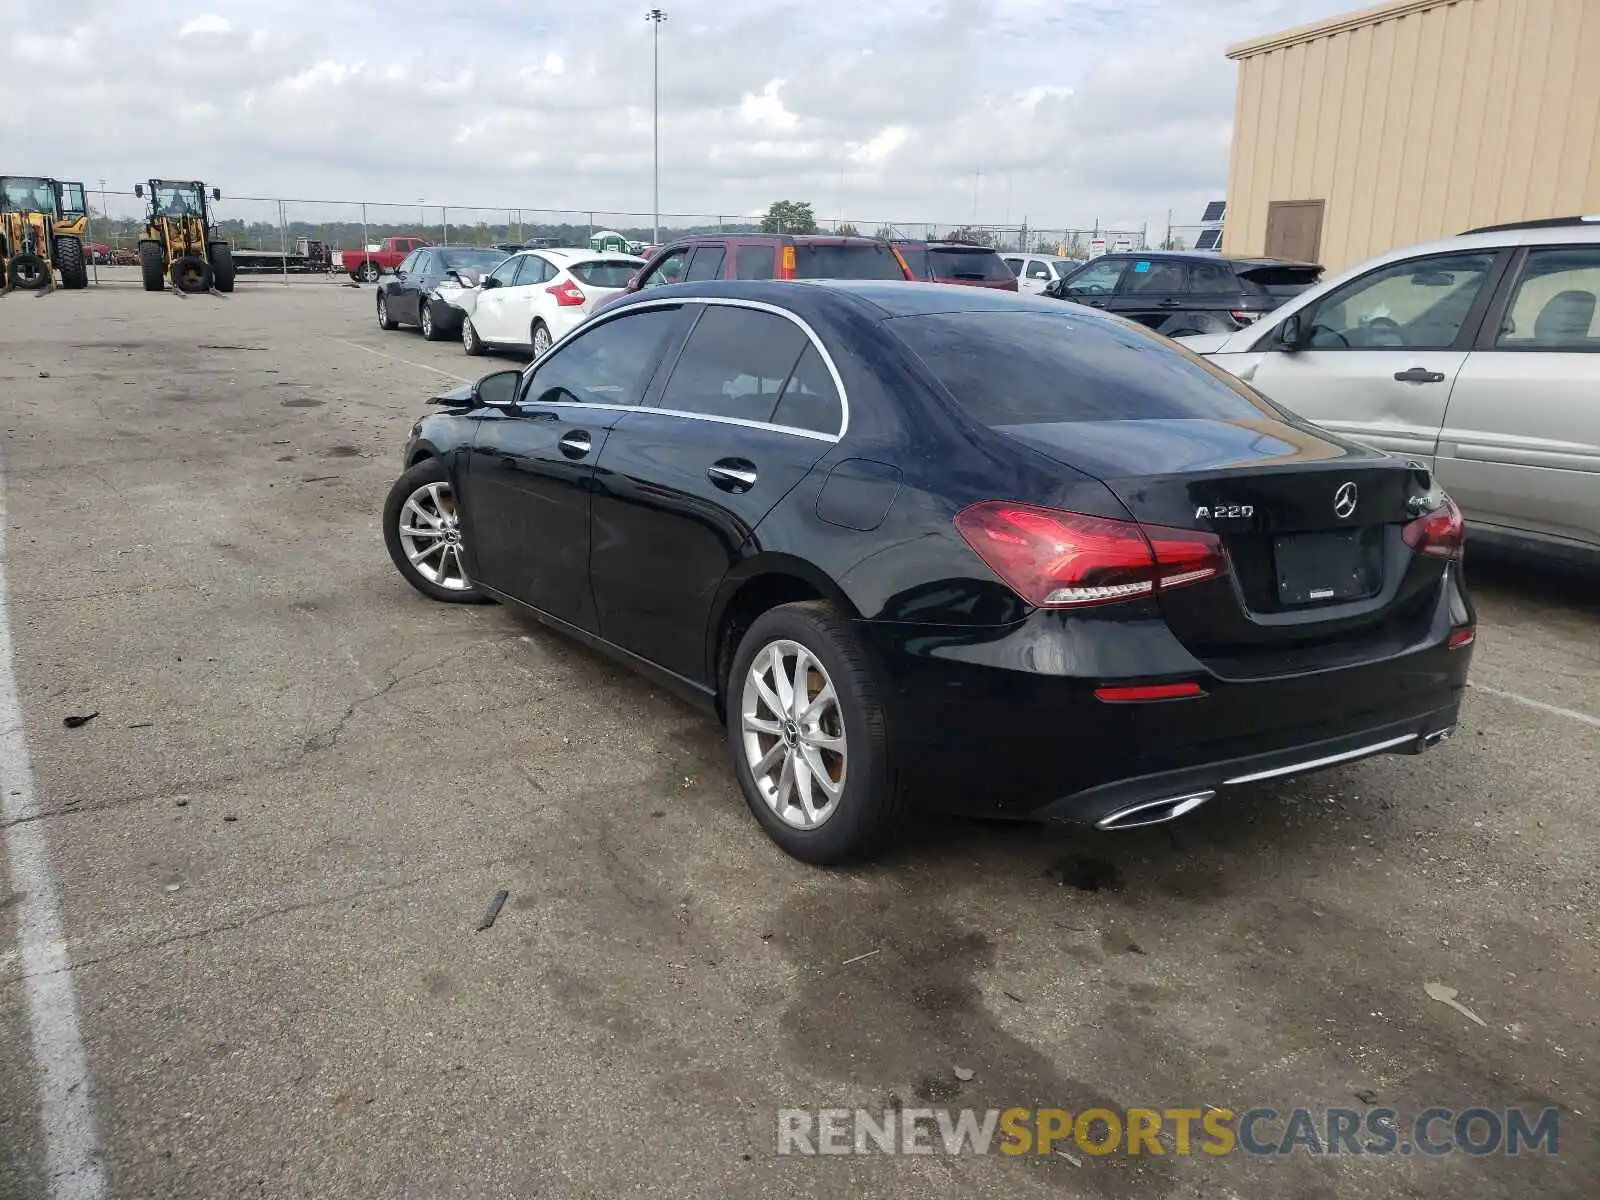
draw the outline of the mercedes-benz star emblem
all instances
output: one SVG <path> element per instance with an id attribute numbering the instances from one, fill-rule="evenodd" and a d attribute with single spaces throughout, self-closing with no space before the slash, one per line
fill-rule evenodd
<path id="1" fill-rule="evenodd" d="M 1358 491 L 1355 482 L 1346 481 L 1335 491 L 1333 506 L 1336 517 L 1344 519 L 1353 515 L 1357 507 L 1358 501 Z"/>

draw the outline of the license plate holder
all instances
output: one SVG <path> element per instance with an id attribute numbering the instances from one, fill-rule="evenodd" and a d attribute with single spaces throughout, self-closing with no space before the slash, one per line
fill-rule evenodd
<path id="1" fill-rule="evenodd" d="M 1274 558 L 1279 602 L 1287 607 L 1344 602 L 1365 598 L 1377 592 L 1376 583 L 1359 530 L 1289 534 L 1274 537 Z"/>

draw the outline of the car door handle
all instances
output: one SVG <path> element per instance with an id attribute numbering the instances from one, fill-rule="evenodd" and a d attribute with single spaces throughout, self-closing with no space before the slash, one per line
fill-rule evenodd
<path id="1" fill-rule="evenodd" d="M 588 432 L 580 430 L 568 433 L 560 439 L 558 445 L 565 456 L 572 459 L 579 459 L 587 455 L 593 446 Z"/>
<path id="2" fill-rule="evenodd" d="M 1432 383 L 1443 382 L 1446 377 L 1444 373 L 1431 371 L 1418 367 L 1414 367 L 1407 370 L 1396 372 L 1393 376 L 1395 380 L 1403 382 Z"/>
<path id="3" fill-rule="evenodd" d="M 757 482 L 757 472 L 753 464 L 744 459 L 730 458 L 718 461 L 707 468 L 706 474 L 713 484 L 723 490 L 738 494 L 749 491 Z"/>
<path id="4" fill-rule="evenodd" d="M 1183 301 L 1176 299 L 1168 299 L 1159 302 L 1159 307 L 1168 308 L 1182 307 Z"/>

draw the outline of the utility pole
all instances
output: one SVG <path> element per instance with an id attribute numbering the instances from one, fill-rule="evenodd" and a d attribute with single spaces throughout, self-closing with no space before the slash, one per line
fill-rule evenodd
<path id="1" fill-rule="evenodd" d="M 667 15 L 661 8 L 653 8 L 645 13 L 645 19 L 652 23 L 653 51 L 653 152 L 654 161 L 653 182 L 654 203 L 653 212 L 653 244 L 660 245 L 660 142 L 659 137 L 660 115 L 659 40 L 660 25 L 667 20 Z"/>

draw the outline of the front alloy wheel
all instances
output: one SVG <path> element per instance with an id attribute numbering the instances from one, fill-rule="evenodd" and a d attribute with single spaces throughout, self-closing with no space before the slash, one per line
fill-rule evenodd
<path id="1" fill-rule="evenodd" d="M 835 813 L 846 781 L 847 741 L 838 695 L 822 663 L 798 642 L 782 639 L 767 644 L 752 661 L 744 682 L 741 711 L 744 750 L 751 775 L 763 800 L 780 820 L 799 830 L 817 829 Z"/>
<path id="2" fill-rule="evenodd" d="M 431 598 L 448 602 L 480 602 L 485 599 L 467 573 L 459 511 L 448 476 L 438 459 L 425 459 L 406 471 L 393 486 L 386 501 L 383 520 L 386 545 L 397 568 L 410 584 Z"/>

